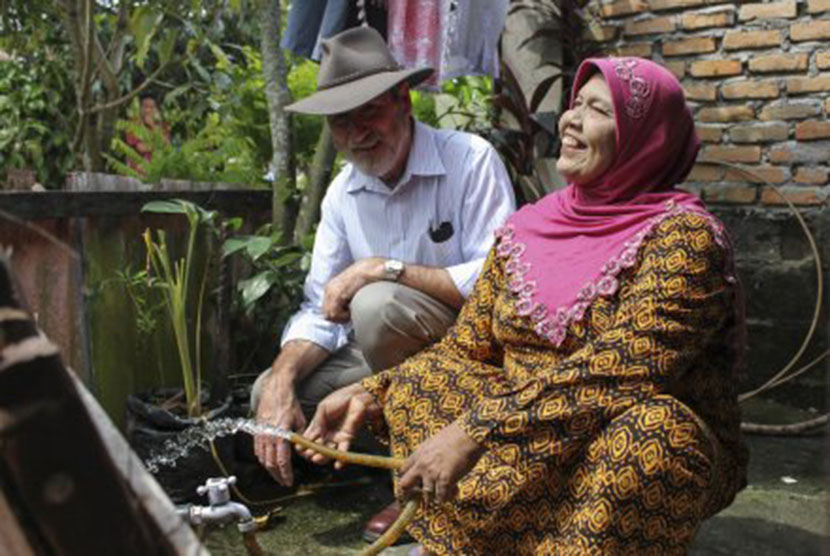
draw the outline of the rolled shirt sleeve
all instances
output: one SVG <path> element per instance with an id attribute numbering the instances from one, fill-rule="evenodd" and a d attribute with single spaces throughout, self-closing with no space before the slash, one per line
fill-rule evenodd
<path id="1" fill-rule="evenodd" d="M 312 341 L 330 352 L 334 352 L 346 343 L 350 326 L 327 320 L 322 313 L 322 305 L 325 286 L 329 281 L 353 262 L 350 249 L 348 247 L 342 221 L 338 211 L 332 209 L 332 193 L 338 189 L 333 187 L 324 198 L 321 208 L 321 220 L 316 235 L 313 249 L 311 267 L 304 284 L 304 298 L 299 310 L 292 317 L 284 328 L 281 345 L 293 340 L 300 339 Z"/>

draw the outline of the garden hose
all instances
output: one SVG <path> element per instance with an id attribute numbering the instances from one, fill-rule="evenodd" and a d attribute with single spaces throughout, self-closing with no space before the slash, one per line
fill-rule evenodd
<path id="1" fill-rule="evenodd" d="M 789 374 L 789 372 L 803 355 L 812 339 L 818 325 L 823 299 L 823 274 L 821 257 L 814 237 L 800 212 L 790 200 L 782 193 L 780 189 L 765 178 L 752 170 L 733 163 L 715 161 L 714 164 L 733 169 L 759 180 L 776 192 L 787 205 L 796 218 L 808 241 L 815 262 L 817 288 L 812 321 L 799 348 L 786 365 L 763 384 L 756 388 L 739 396 L 739 402 L 743 402 L 762 393 L 787 382 L 802 374 L 817 364 L 829 354 L 828 350 L 806 365 Z M 797 434 L 823 426 L 830 422 L 830 412 L 816 418 L 795 423 L 779 425 L 773 425 L 744 422 L 740 426 L 744 432 L 766 434 Z"/>
<path id="2" fill-rule="evenodd" d="M 316 452 L 329 458 L 345 463 L 392 470 L 399 470 L 403 465 L 405 460 L 398 458 L 340 451 L 309 440 L 297 433 L 290 432 L 287 439 L 291 443 Z M 387 531 L 357 556 L 374 556 L 393 544 L 397 540 L 414 517 L 419 501 L 413 498 L 405 504 L 399 516 Z M 284 500 L 286 497 L 263 502 L 253 502 L 247 499 L 233 484 L 231 487 L 236 495 L 246 503 L 262 504 Z M 217 453 L 213 441 L 211 441 L 211 451 L 216 462 L 222 472 L 228 476 L 228 472 Z"/>
<path id="3" fill-rule="evenodd" d="M 340 451 L 311 441 L 292 431 L 289 438 L 292 443 L 314 451 L 329 458 L 345 463 L 395 470 L 400 469 L 406 460 L 397 458 Z M 385 533 L 364 550 L 360 552 L 358 556 L 374 556 L 393 544 L 400 536 L 408 524 L 412 521 L 418 506 L 418 500 L 414 498 L 406 503 L 400 515 Z"/>

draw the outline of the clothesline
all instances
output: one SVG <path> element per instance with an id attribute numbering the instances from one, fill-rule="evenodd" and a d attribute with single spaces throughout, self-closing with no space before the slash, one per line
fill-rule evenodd
<path id="1" fill-rule="evenodd" d="M 404 0 L 303 0 L 292 2 L 286 29 L 281 46 L 299 55 L 318 61 L 321 57 L 320 41 L 347 28 L 363 24 L 374 27 L 386 38 L 393 56 L 404 68 L 431 67 L 436 70 L 432 78 L 423 84 L 422 88 L 437 90 L 442 82 L 456 77 L 474 75 L 498 76 L 498 40 L 505 22 L 509 0 L 420 0 L 416 2 Z"/>

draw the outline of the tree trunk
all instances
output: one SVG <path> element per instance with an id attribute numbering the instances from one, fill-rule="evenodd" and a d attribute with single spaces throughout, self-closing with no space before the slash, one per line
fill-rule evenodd
<path id="1" fill-rule="evenodd" d="M 268 103 L 269 117 L 273 152 L 270 168 L 273 178 L 272 222 L 281 230 L 283 243 L 288 244 L 293 237 L 299 209 L 297 197 L 295 172 L 292 161 L 291 128 L 290 115 L 283 109 L 292 99 L 287 84 L 287 66 L 280 46 L 281 32 L 281 0 L 263 0 L 261 6 L 262 30 L 261 46 L 266 98 Z"/>
<path id="2" fill-rule="evenodd" d="M 324 124 L 322 131 L 317 143 L 310 171 L 308 187 L 303 199 L 294 240 L 298 243 L 302 238 L 312 233 L 320 218 L 320 209 L 323 197 L 331 180 L 333 167 L 337 152 L 334 146 L 328 125 Z"/>

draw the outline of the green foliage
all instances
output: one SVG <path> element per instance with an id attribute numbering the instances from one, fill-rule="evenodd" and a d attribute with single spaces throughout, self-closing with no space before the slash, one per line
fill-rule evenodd
<path id="1" fill-rule="evenodd" d="M 254 184 L 261 183 L 261 168 L 259 164 L 257 150 L 253 140 L 230 125 L 225 125 L 217 113 L 212 113 L 206 118 L 205 126 L 194 137 L 175 144 L 170 141 L 160 127 L 151 129 L 140 123 L 137 118 L 117 121 L 116 128 L 121 134 L 114 137 L 110 148 L 116 156 L 104 154 L 113 170 L 118 173 L 138 178 L 150 183 L 158 183 L 162 178 L 200 181 Z M 128 134 L 133 135 L 149 148 L 150 160 L 146 160 L 137 150 L 123 139 Z"/>
<path id="2" fill-rule="evenodd" d="M 306 168 L 311 162 L 316 144 L 323 127 L 323 117 L 301 114 L 293 114 L 292 119 L 293 129 L 294 151 L 297 158 L 297 167 Z M 293 99 L 305 98 L 310 95 L 316 90 L 318 65 L 306 59 L 294 58 L 287 79 L 289 89 Z"/>
<path id="3" fill-rule="evenodd" d="M 29 61 L 17 60 L 0 62 L 0 180 L 4 179 L 7 170 L 11 168 L 30 168 L 36 172 L 37 180 L 46 187 L 60 187 L 66 172 L 72 167 L 73 156 L 69 148 L 72 110 L 74 96 L 68 75 L 58 59 L 49 60 L 45 54 L 35 55 Z"/>
<path id="4" fill-rule="evenodd" d="M 197 266 L 197 240 L 200 232 L 207 228 L 215 231 L 218 212 L 205 210 L 192 203 L 182 200 L 156 201 L 147 204 L 142 208 L 143 212 L 174 214 L 183 214 L 188 218 L 189 230 L 185 255 L 178 258 L 171 254 L 165 230 L 156 230 L 155 237 L 149 228 L 143 234 L 148 260 L 148 282 L 162 293 L 168 318 L 173 330 L 180 362 L 188 416 L 197 418 L 202 413 L 200 393 L 202 385 L 201 342 L 202 313 L 208 276 L 209 265 L 205 263 L 200 272 Z M 191 301 L 195 294 L 195 303 L 191 307 Z M 208 249 L 212 243 L 207 242 Z M 192 291 L 191 287 L 198 288 Z"/>
<path id="5" fill-rule="evenodd" d="M 436 119 L 440 126 L 463 130 L 478 133 L 491 126 L 493 117 L 492 100 L 493 89 L 491 77 L 470 76 L 455 78 L 444 83 L 441 91 L 436 98 Z"/>
<path id="6" fill-rule="evenodd" d="M 280 234 L 269 223 L 251 235 L 241 235 L 227 239 L 222 247 L 223 256 L 241 256 L 250 272 L 248 277 L 237 282 L 237 294 L 235 301 L 237 329 L 250 331 L 250 335 L 239 334 L 235 336 L 238 346 L 237 352 L 245 354 L 246 360 L 239 366 L 242 372 L 248 369 L 250 363 L 261 351 L 263 341 L 267 341 L 263 358 L 269 361 L 273 354 L 272 334 L 263 335 L 264 331 L 278 332 L 301 303 L 304 278 L 310 266 L 313 237 L 306 238 L 301 245 L 284 246 L 280 244 Z M 262 362 L 257 362 L 257 372 Z"/>

